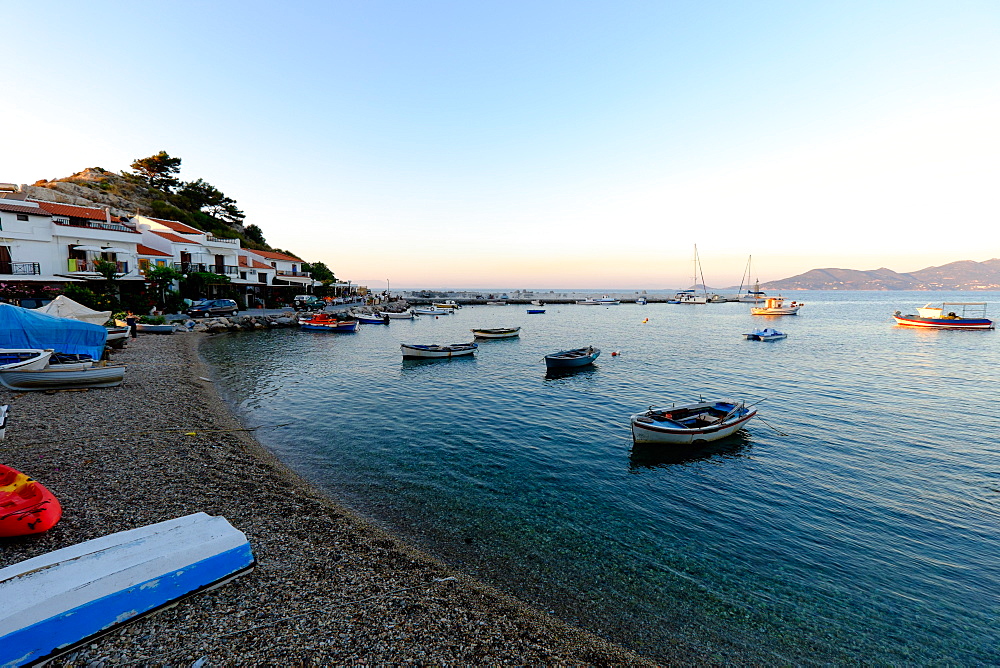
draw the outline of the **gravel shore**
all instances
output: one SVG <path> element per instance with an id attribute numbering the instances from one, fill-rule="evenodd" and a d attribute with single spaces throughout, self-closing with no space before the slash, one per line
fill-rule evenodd
<path id="1" fill-rule="evenodd" d="M 0 442 L 0 460 L 40 480 L 59 497 L 64 509 L 62 521 L 45 535 L 0 540 L 0 567 L 91 538 L 200 511 L 224 517 L 247 535 L 259 564 L 252 573 L 108 635 L 59 659 L 55 665 L 328 665 L 332 664 L 513 665 L 653 665 L 652 661 L 554 619 L 417 552 L 328 499 L 282 465 L 245 430 L 217 394 L 196 352 L 203 334 L 141 335 L 112 357 L 128 366 L 122 387 L 81 391 L 15 393 L 0 387 L 0 402 L 11 405 L 6 438 Z"/>

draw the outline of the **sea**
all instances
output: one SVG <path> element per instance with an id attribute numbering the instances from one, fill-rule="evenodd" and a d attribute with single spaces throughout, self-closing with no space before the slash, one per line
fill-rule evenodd
<path id="1" fill-rule="evenodd" d="M 525 305 L 465 307 L 454 314 L 359 327 L 353 335 L 283 329 L 215 336 L 202 349 L 222 393 L 261 441 L 285 463 L 339 502 L 432 555 L 557 617 L 656 659 L 684 654 L 713 662 L 751 664 L 999 665 L 1000 601 L 1000 333 L 993 331 L 926 331 L 895 326 L 890 315 L 936 301 L 990 301 L 993 317 L 1000 315 L 1000 292 L 794 292 L 805 305 L 797 316 L 752 317 L 747 304 L 547 305 L 544 314 L 527 314 Z M 648 408 L 701 400 L 727 397 L 756 404 L 759 416 L 733 438 L 689 450 L 633 447 L 628 416 Z M 400 343 L 443 344 L 472 341 L 471 328 L 522 327 L 519 338 L 481 341 L 475 357 L 429 362 L 401 360 Z M 546 374 L 544 354 L 589 345 L 603 350 L 595 366 L 567 375 Z M 787 332 L 786 340 L 747 342 L 743 334 L 763 325 Z"/>

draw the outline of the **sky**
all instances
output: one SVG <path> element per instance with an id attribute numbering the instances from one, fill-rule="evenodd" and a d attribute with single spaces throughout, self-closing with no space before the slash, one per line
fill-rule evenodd
<path id="1" fill-rule="evenodd" d="M 182 159 L 181 180 L 204 179 L 233 198 L 271 245 L 328 265 L 343 281 L 396 288 L 557 288 L 660 289 L 691 286 L 695 244 L 708 286 L 738 285 L 751 255 L 754 277 L 765 283 L 821 267 L 910 271 L 954 261 L 999 258 L 1000 122 L 1000 3 L 993 1 L 729 1 L 393 0 L 291 2 L 173 0 L 169 3 L 50 0 L 44 3 L 6 2 L 1 12 L 0 182 L 25 183 L 63 177 L 88 167 L 125 171 L 134 160 L 163 151 Z"/>

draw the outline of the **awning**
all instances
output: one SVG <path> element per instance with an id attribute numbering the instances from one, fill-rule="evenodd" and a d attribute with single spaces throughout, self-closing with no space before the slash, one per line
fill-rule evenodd
<path id="1" fill-rule="evenodd" d="M 314 285 L 314 279 L 307 277 L 283 276 L 275 276 L 274 281 L 282 281 L 290 283 L 295 283 L 305 285 Z"/>
<path id="2" fill-rule="evenodd" d="M 102 252 L 105 250 L 97 246 L 85 245 L 78 245 L 73 248 L 76 250 L 94 252 Z"/>
<path id="3" fill-rule="evenodd" d="M 135 252 L 127 249 L 116 247 L 105 248 L 101 249 L 102 252 L 116 253 L 131 253 Z"/>
<path id="4" fill-rule="evenodd" d="M 17 275 L 11 278 L 3 278 L 4 282 L 10 283 L 21 282 L 82 282 L 81 279 L 55 275 Z"/>

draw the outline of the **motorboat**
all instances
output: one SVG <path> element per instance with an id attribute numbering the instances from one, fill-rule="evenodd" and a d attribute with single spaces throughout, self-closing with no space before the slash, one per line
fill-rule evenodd
<path id="1" fill-rule="evenodd" d="M 48 364 L 50 358 L 54 351 L 51 349 L 0 349 L 0 371 L 9 370 L 33 370 L 44 369 Z"/>
<path id="2" fill-rule="evenodd" d="M 749 333 L 744 334 L 746 340 L 761 341 L 772 341 L 786 338 L 787 334 L 776 330 L 772 328 L 765 328 L 763 329 L 755 329 Z"/>
<path id="3" fill-rule="evenodd" d="M 797 315 L 798 311 L 805 304 L 795 301 L 791 301 L 789 305 L 785 305 L 785 300 L 780 296 L 766 298 L 763 306 L 757 307 L 751 307 L 750 312 L 753 315 Z"/>
<path id="4" fill-rule="evenodd" d="M 640 297 L 635 300 L 635 304 L 640 305 L 647 305 L 648 301 L 645 297 Z"/>
<path id="5" fill-rule="evenodd" d="M 723 400 L 706 401 L 667 408 L 651 408 L 644 412 L 632 415 L 630 421 L 634 444 L 659 444 L 684 445 L 715 441 L 733 434 L 741 428 L 756 415 L 757 411 L 742 402 Z"/>
<path id="6" fill-rule="evenodd" d="M 50 367 L 38 370 L 0 370 L 0 384 L 12 390 L 21 391 L 113 387 L 119 385 L 123 382 L 126 366 L 119 364 L 114 365 L 95 365 L 85 368 L 62 370 L 57 367 Z"/>
<path id="7" fill-rule="evenodd" d="M 506 301 L 498 300 L 491 300 L 486 302 L 486 305 L 493 306 L 499 306 L 506 305 Z"/>
<path id="8" fill-rule="evenodd" d="M 987 302 L 943 302 L 938 305 L 931 303 L 917 309 L 917 315 L 903 315 L 899 310 L 895 311 L 893 317 L 897 325 L 912 327 L 917 327 L 939 329 L 994 329 L 994 322 L 986 317 Z"/>
<path id="9" fill-rule="evenodd" d="M 583 300 L 577 300 L 575 303 L 579 305 L 600 305 L 600 301 L 594 298 L 588 298 Z"/>
<path id="10" fill-rule="evenodd" d="M 462 306 L 453 300 L 447 300 L 442 302 L 434 302 L 433 305 L 434 307 L 439 309 L 454 310 L 462 308 Z"/>
<path id="11" fill-rule="evenodd" d="M 434 344 L 429 345 L 407 344 L 401 344 L 403 359 L 447 359 L 455 357 L 475 355 L 474 354 L 479 344 L 473 343 L 461 343 L 442 346 Z"/>
<path id="12" fill-rule="evenodd" d="M 252 570 L 256 563 L 247 537 L 223 518 L 199 513 L 108 535 L 45 553 L 0 569 L 0 666 L 40 665 L 139 619 L 171 606 L 188 597 L 220 586 Z"/>
<path id="13" fill-rule="evenodd" d="M 475 337 L 485 339 L 489 338 L 493 339 L 506 338 L 513 338 L 519 336 L 520 327 L 514 327 L 512 328 L 497 328 L 487 329 L 483 328 L 471 330 Z"/>
<path id="14" fill-rule="evenodd" d="M 351 317 L 347 317 L 342 314 L 338 317 L 337 315 L 325 313 L 317 313 L 307 318 L 299 320 L 299 325 L 302 329 L 314 331 L 343 332 L 352 332 L 356 331 L 359 321 L 355 318 Z"/>
<path id="15" fill-rule="evenodd" d="M 592 364 L 600 354 L 601 350 L 590 346 L 582 348 L 562 351 L 544 356 L 547 369 L 560 369 L 575 368 L 585 366 Z"/>
<path id="16" fill-rule="evenodd" d="M 689 304 L 693 305 L 708 304 L 708 298 L 703 295 L 699 295 L 693 290 L 681 290 L 676 293 L 672 299 L 667 300 L 667 304 Z"/>
<path id="17" fill-rule="evenodd" d="M 355 313 L 351 315 L 361 324 L 376 324 L 387 325 L 389 324 L 389 320 L 388 316 L 381 314 Z"/>
<path id="18" fill-rule="evenodd" d="M 384 316 L 390 319 L 404 319 L 413 320 L 415 316 L 413 312 L 409 310 L 402 312 L 398 313 L 394 312 L 384 311 L 378 312 L 378 315 Z"/>
<path id="19" fill-rule="evenodd" d="M 621 300 L 608 296 L 610 295 L 604 295 L 596 300 L 598 304 L 603 305 L 619 305 Z"/>

